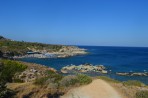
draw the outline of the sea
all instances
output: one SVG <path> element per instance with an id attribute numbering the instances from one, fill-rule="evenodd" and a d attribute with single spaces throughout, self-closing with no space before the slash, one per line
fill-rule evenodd
<path id="1" fill-rule="evenodd" d="M 78 65 L 88 63 L 95 65 L 104 65 L 109 71 L 109 73 L 104 75 L 120 81 L 135 80 L 137 80 L 142 82 L 146 84 L 148 84 L 148 76 L 122 76 L 116 75 L 116 72 L 144 72 L 144 71 L 148 72 L 148 47 L 122 47 L 104 46 L 77 46 L 81 48 L 87 49 L 88 54 L 84 55 L 80 55 L 67 58 L 47 58 L 43 59 L 39 58 L 27 58 L 19 59 L 19 60 L 27 62 L 35 63 L 40 64 L 47 66 L 52 67 L 59 71 L 62 67 L 73 64 L 76 65 Z M 101 74 L 94 73 L 90 73 L 87 75 L 94 76 L 98 76 Z"/>

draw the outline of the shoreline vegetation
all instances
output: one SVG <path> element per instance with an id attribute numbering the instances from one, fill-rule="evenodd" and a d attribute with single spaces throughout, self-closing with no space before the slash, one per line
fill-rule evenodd
<path id="1" fill-rule="evenodd" d="M 0 52 L 3 53 L 3 57 L 13 59 L 30 57 L 41 58 L 64 58 L 78 55 L 82 55 L 87 54 L 86 49 L 82 49 L 78 47 L 74 46 L 57 45 L 46 44 L 40 43 L 27 42 L 21 41 L 16 41 L 4 38 L 3 36 L 0 36 Z"/>
<path id="2" fill-rule="evenodd" d="M 91 64 L 73 65 L 63 67 L 60 72 L 53 68 L 48 67 L 43 65 L 18 61 L 13 59 L 16 55 L 16 58 L 25 56 L 27 52 L 28 54 L 26 55 L 32 55 L 45 53 L 46 54 L 51 53 L 55 55 L 60 58 L 61 57 L 68 57 L 87 53 L 85 49 L 81 49 L 77 47 L 71 46 L 54 45 L 50 45 L 38 43 L 34 43 L 14 41 L 5 38 L 1 36 L 0 37 L 0 98 L 61 98 L 61 96 L 65 95 L 70 90 L 75 88 L 82 87 L 89 85 L 95 82 L 93 81 L 100 79 L 98 80 L 104 81 L 109 85 L 113 87 L 122 97 L 120 98 L 148 98 L 148 86 L 138 81 L 131 80 L 127 81 L 123 81 L 123 82 L 112 79 L 108 77 L 102 76 L 91 77 L 82 73 L 93 71 L 93 72 L 97 72 L 105 74 L 109 73 L 103 65 L 99 65 L 95 66 Z M 71 72 L 74 71 L 75 75 L 64 75 L 60 73 L 67 73 Z M 96 91 L 93 92 L 97 92 L 97 89 Z M 79 98 L 79 95 L 78 97 L 75 98 Z M 98 89 L 100 89 L 99 86 Z"/>

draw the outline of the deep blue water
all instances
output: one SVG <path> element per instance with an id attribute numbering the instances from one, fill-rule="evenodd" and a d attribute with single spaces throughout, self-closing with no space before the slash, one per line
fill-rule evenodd
<path id="1" fill-rule="evenodd" d="M 77 65 L 85 63 L 97 64 L 101 64 L 107 67 L 108 70 L 112 70 L 112 73 L 108 74 L 108 76 L 110 76 L 112 78 L 123 81 L 126 80 L 139 80 L 147 84 L 148 84 L 148 77 L 144 76 L 146 77 L 134 76 L 135 77 L 124 76 L 119 76 L 115 75 L 115 72 L 127 72 L 131 71 L 136 72 L 142 72 L 145 70 L 147 70 L 148 72 L 148 48 L 144 47 L 112 47 L 94 46 L 80 46 L 81 48 L 85 48 L 90 53 L 86 55 L 84 55 L 76 56 L 68 58 L 54 58 L 46 59 L 28 58 L 20 59 L 20 60 L 28 62 L 36 63 L 41 64 L 52 67 L 58 70 L 59 70 L 64 66 L 72 64 L 76 64 Z M 92 74 L 95 75 L 99 75 L 97 74 Z"/>

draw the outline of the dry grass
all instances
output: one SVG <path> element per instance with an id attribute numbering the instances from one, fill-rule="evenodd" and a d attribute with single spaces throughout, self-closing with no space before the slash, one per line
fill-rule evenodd
<path id="1" fill-rule="evenodd" d="M 148 86 L 138 87 L 140 86 L 133 86 L 129 85 L 131 86 L 126 86 L 122 83 L 110 83 L 112 86 L 124 96 L 124 98 L 135 98 L 136 93 L 139 91 L 144 90 L 148 90 Z"/>
<path id="2" fill-rule="evenodd" d="M 57 86 L 51 83 L 48 83 L 51 85 L 36 85 L 32 82 L 28 83 L 11 83 L 7 84 L 8 88 L 9 88 L 16 91 L 16 93 L 15 98 L 21 98 L 29 96 L 29 98 L 58 98 L 56 97 L 52 97 L 54 96 L 58 96 L 58 94 L 60 95 L 65 93 L 69 91 L 71 89 L 76 87 L 77 86 L 76 84 L 73 88 L 73 86 L 62 86 L 58 88 L 54 87 Z M 124 98 L 136 98 L 135 96 L 138 91 L 144 90 L 148 90 L 148 86 L 141 87 L 135 86 L 127 86 L 126 84 L 126 86 L 121 82 L 105 81 L 107 82 L 119 92 L 123 97 Z M 60 82 L 64 85 L 65 82 Z M 70 78 L 67 75 L 68 79 Z M 67 78 L 66 81 L 68 81 Z M 63 81 L 65 81 L 64 79 Z"/>
<path id="3" fill-rule="evenodd" d="M 27 97 L 32 98 L 51 98 L 48 96 L 55 96 L 57 95 L 53 95 L 59 91 L 56 89 L 49 89 L 46 87 L 37 86 L 32 83 L 10 83 L 6 85 L 8 86 L 7 87 L 11 89 L 16 91 L 16 96 L 15 94 L 14 98 L 29 98 Z"/>

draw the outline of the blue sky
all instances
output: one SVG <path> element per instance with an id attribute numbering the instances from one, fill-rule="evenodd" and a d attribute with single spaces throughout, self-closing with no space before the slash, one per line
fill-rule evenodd
<path id="1" fill-rule="evenodd" d="M 0 0 L 0 35 L 16 40 L 20 40 L 36 42 L 40 42 L 53 44 L 86 45 L 109 46 L 143 46 L 148 47 L 148 0 Z"/>

